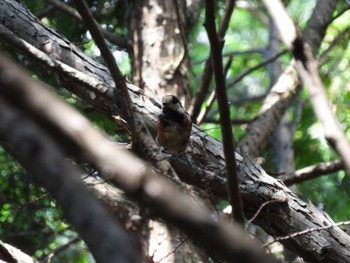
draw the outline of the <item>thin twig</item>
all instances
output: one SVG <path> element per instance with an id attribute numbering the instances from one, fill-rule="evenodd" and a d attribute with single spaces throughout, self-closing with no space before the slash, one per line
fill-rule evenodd
<path id="1" fill-rule="evenodd" d="M 338 34 L 324 51 L 320 54 L 319 59 L 319 65 L 322 65 L 327 59 L 327 55 L 339 42 L 343 40 L 347 40 L 348 39 L 347 35 L 348 35 L 350 30 L 350 26 L 349 26 L 346 28 Z"/>
<path id="2" fill-rule="evenodd" d="M 245 77 L 254 71 L 259 69 L 264 66 L 272 62 L 278 58 L 288 52 L 286 51 L 288 50 L 284 50 L 269 59 L 268 59 L 248 69 L 239 75 L 231 82 L 226 85 L 227 89 L 235 85 Z M 202 123 L 206 117 L 206 116 L 214 102 L 216 97 L 215 90 L 213 90 L 210 95 L 206 103 L 207 104 L 205 108 L 201 111 L 197 119 L 198 124 Z"/>
<path id="3" fill-rule="evenodd" d="M 249 226 L 256 218 L 261 212 L 264 207 L 272 203 L 281 202 L 285 202 L 288 200 L 272 200 L 265 202 L 261 205 L 257 211 L 253 216 L 247 223 L 245 228 L 247 229 Z"/>
<path id="4" fill-rule="evenodd" d="M 241 50 L 229 51 L 223 52 L 222 58 L 223 57 L 232 57 L 238 55 L 245 55 L 258 53 L 256 54 L 263 54 L 265 49 L 263 48 L 251 48 L 253 49 Z M 191 62 L 190 65 L 193 66 L 200 64 L 201 64 L 207 61 L 210 57 L 209 57 L 207 58 L 206 58 Z"/>
<path id="5" fill-rule="evenodd" d="M 332 228 L 343 225 L 350 225 L 350 221 L 343 221 L 345 222 L 341 222 L 326 226 L 322 227 L 310 228 L 303 231 L 296 232 L 291 234 L 287 236 L 283 236 L 275 238 L 274 240 L 263 245 L 262 248 L 264 248 L 276 242 L 287 240 L 293 238 L 307 234 L 311 232 L 326 230 Z"/>
<path id="6" fill-rule="evenodd" d="M 188 240 L 189 239 L 185 238 L 181 240 L 180 241 L 175 247 L 174 245 L 174 247 L 169 253 L 161 258 L 158 262 L 162 262 L 164 260 L 172 254 L 176 252 L 177 249 L 181 247 L 184 243 L 188 241 Z"/>
<path id="7" fill-rule="evenodd" d="M 274 56 L 248 69 L 239 75 L 231 82 L 226 85 L 227 88 L 229 88 L 235 85 L 245 77 L 256 70 L 260 69 L 261 67 L 265 66 L 270 63 L 274 62 L 276 59 L 285 54 L 289 51 L 285 50 L 282 50 L 282 51 L 278 53 Z"/>
<path id="8" fill-rule="evenodd" d="M 212 67 L 211 60 L 212 53 L 210 51 L 209 57 L 206 62 L 205 65 L 202 77 L 201 84 L 200 88 L 195 97 L 194 105 L 191 114 L 192 120 L 197 123 L 197 118 L 200 112 L 203 103 L 208 93 L 210 83 L 212 79 L 213 71 Z M 224 37 L 228 28 L 228 25 L 235 6 L 235 0 L 226 0 L 226 5 L 225 10 L 218 34 L 219 39 L 224 39 Z M 222 50 L 222 46 L 220 46 L 220 50 Z"/>
<path id="9" fill-rule="evenodd" d="M 206 0 L 205 17 L 205 24 L 211 48 L 211 53 L 212 67 L 214 72 L 216 85 L 216 91 L 220 115 L 221 129 L 223 140 L 224 156 L 225 156 L 227 176 L 227 186 L 229 199 L 233 210 L 232 215 L 237 222 L 243 225 L 244 223 L 244 218 L 241 200 L 239 190 L 239 186 L 237 172 L 237 166 L 235 156 L 234 140 L 230 120 L 230 113 L 226 90 L 222 59 L 222 44 L 219 39 L 216 29 L 215 20 L 215 4 L 214 0 Z"/>
<path id="10" fill-rule="evenodd" d="M 61 253 L 67 249 L 72 245 L 80 241 L 81 239 L 79 237 L 75 237 L 69 241 L 65 244 L 59 247 L 55 250 L 51 252 L 44 258 L 39 262 L 47 263 L 51 262 L 53 258 L 54 257 Z"/>
<path id="11" fill-rule="evenodd" d="M 199 125 L 203 122 L 204 117 L 205 119 L 207 115 L 207 114 L 212 106 L 214 102 L 216 97 L 215 92 L 215 88 L 211 93 L 207 101 L 206 102 L 206 107 L 203 109 L 201 111 L 197 119 L 198 126 Z M 226 63 L 224 71 L 224 75 L 226 76 L 228 71 L 229 71 L 231 65 L 233 60 L 233 58 L 231 55 Z"/>

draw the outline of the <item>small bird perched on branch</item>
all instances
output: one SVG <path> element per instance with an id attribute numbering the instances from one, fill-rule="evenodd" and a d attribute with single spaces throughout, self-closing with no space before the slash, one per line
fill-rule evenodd
<path id="1" fill-rule="evenodd" d="M 157 122 L 157 135 L 156 139 L 157 143 L 161 146 L 161 150 L 171 154 L 176 155 L 183 153 L 186 149 L 189 142 L 192 127 L 192 123 L 189 115 L 183 108 L 181 103 L 177 97 L 172 95 L 167 95 L 162 98 L 162 106 L 163 104 L 162 112 L 159 114 Z"/>

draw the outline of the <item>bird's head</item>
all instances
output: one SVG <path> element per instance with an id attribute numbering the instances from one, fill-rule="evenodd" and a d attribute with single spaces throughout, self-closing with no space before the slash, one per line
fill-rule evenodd
<path id="1" fill-rule="evenodd" d="M 165 95 L 162 99 L 163 111 L 165 108 L 165 110 L 169 109 L 175 111 L 179 113 L 183 113 L 185 112 L 183 108 L 181 103 L 177 97 L 172 95 Z"/>

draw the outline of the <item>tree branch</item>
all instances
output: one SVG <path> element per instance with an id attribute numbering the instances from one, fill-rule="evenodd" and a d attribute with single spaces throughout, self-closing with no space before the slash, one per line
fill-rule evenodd
<path id="1" fill-rule="evenodd" d="M 242 229 L 235 225 L 221 220 L 214 219 L 211 214 L 204 206 L 200 206 L 189 196 L 180 190 L 169 180 L 159 175 L 145 163 L 117 147 L 98 133 L 88 121 L 69 106 L 53 97 L 51 92 L 32 80 L 30 76 L 24 75 L 18 68 L 11 66 L 12 62 L 1 57 L 0 64 L 1 80 L 6 82 L 0 82 L 0 94 L 27 115 L 34 120 L 49 133 L 60 134 L 54 137 L 67 151 L 75 156 L 87 161 L 96 167 L 103 177 L 113 182 L 141 203 L 146 205 L 152 210 L 154 214 L 162 217 L 177 226 L 204 247 L 212 256 L 220 255 L 230 261 L 240 260 L 244 262 L 277 262 L 272 256 L 266 255 L 255 247 L 252 241 L 247 239 Z M 26 142 L 24 137 L 19 141 L 12 141 L 16 146 L 16 152 L 21 153 L 27 149 L 32 142 L 41 147 L 41 136 L 34 135 Z M 23 132 L 27 131 L 23 126 L 24 121 L 16 121 L 14 126 L 5 122 L 4 116 L 1 128 L 15 129 L 11 132 L 7 130 L 2 135 L 16 134 L 18 130 Z M 27 151 L 22 154 L 25 167 L 42 171 L 42 167 L 38 165 L 39 160 L 33 162 L 31 157 L 32 153 Z M 57 169 L 60 173 L 54 181 L 41 178 L 41 182 L 47 187 L 57 187 L 54 189 L 59 195 L 60 189 L 55 184 L 60 178 L 62 169 Z M 49 161 L 54 162 L 59 167 L 64 164 L 55 160 L 60 160 L 59 156 L 44 153 L 32 156 L 37 158 L 45 156 L 50 157 Z M 107 234 L 103 234 L 104 241 L 114 247 L 117 242 L 107 241 Z M 70 188 L 70 193 L 81 196 L 81 192 Z M 67 174 L 72 174 L 78 180 L 75 170 L 66 170 Z M 95 219 L 95 223 L 105 227 L 104 221 Z M 72 196 L 64 195 L 64 198 L 69 198 L 69 205 L 73 203 Z M 91 207 L 91 202 L 79 201 L 79 204 L 88 202 Z M 54 171 L 47 171 L 42 174 L 51 173 Z M 72 214 L 70 221 L 75 219 Z M 125 245 L 132 246 L 125 241 Z M 68 184 L 72 187 L 76 184 Z M 104 256 L 109 254 L 104 252 Z"/>
<path id="2" fill-rule="evenodd" d="M 211 51 L 205 65 L 202 76 L 201 85 L 195 97 L 196 99 L 193 104 L 194 105 L 191 114 L 192 120 L 196 121 L 201 109 L 201 106 L 206 97 L 208 93 L 210 83 L 212 78 L 213 72 L 211 61 L 212 53 L 211 55 Z M 223 39 L 225 35 L 228 28 L 229 22 L 235 6 L 235 0 L 226 0 L 226 5 L 224 14 L 220 26 L 218 34 L 219 38 Z M 219 49 L 222 50 L 222 45 Z"/>
<path id="3" fill-rule="evenodd" d="M 122 74 L 112 54 L 104 40 L 99 26 L 90 12 L 84 0 L 74 0 L 80 13 L 93 37 L 97 45 L 101 51 L 102 56 L 106 63 L 110 71 L 116 86 L 120 91 L 123 98 L 121 110 L 123 116 L 127 121 L 131 128 L 132 133 L 133 147 L 135 151 L 141 152 L 143 156 L 152 162 L 160 171 L 174 180 L 178 181 L 178 177 L 170 165 L 160 154 L 157 146 L 142 118 L 135 109 L 130 97 L 126 79 Z"/>
<path id="4" fill-rule="evenodd" d="M 56 144 L 43 132 L 35 125 L 26 119 L 26 116 L 4 101 L 4 90 L 13 88 L 16 96 L 21 96 L 16 85 L 21 85 L 28 80 L 27 85 L 33 85 L 30 77 L 22 78 L 23 73 L 14 68 L 12 63 L 1 55 L 0 62 L 1 101 L 0 106 L 0 135 L 5 141 L 9 143 L 16 152 L 16 156 L 27 170 L 32 174 L 36 181 L 46 188 L 49 193 L 55 198 L 60 205 L 66 217 L 72 224 L 87 244 L 96 259 L 100 262 L 110 262 L 111 260 L 117 262 L 122 259 L 128 262 L 139 262 L 140 258 L 140 249 L 138 243 L 120 226 L 116 224 L 110 215 L 105 209 L 101 203 L 95 199 L 79 179 L 82 172 L 70 163 L 62 153 L 60 147 Z M 33 99 L 39 104 L 43 98 L 39 93 Z M 74 127 L 78 123 L 71 123 Z M 109 255 L 108 260 L 105 255 Z"/>
<path id="5" fill-rule="evenodd" d="M 254 122 L 247 127 L 246 132 L 242 139 L 239 141 L 239 145 L 242 150 L 252 156 L 257 156 L 265 146 L 272 133 L 274 132 L 286 110 L 292 102 L 295 97 L 300 91 L 301 88 L 297 73 L 294 64 L 293 60 L 284 71 L 273 87 L 272 87 L 261 108 L 259 113 Z M 304 31 L 303 35 L 305 43 L 308 43 L 311 47 L 315 55 L 320 46 L 326 30 L 333 18 L 332 14 L 338 2 L 337 0 L 318 0 L 316 5 Z"/>
<path id="6" fill-rule="evenodd" d="M 26 254 L 20 250 L 14 247 L 13 246 L 3 242 L 0 239 L 0 262 L 15 263 L 39 263 L 38 261 Z"/>
<path id="7" fill-rule="evenodd" d="M 244 218 L 241 199 L 239 191 L 239 186 L 237 172 L 237 167 L 234 152 L 235 152 L 234 141 L 230 119 L 230 112 L 226 90 L 223 66 L 221 53 L 222 47 L 222 43 L 220 43 L 216 30 L 215 19 L 215 2 L 212 0 L 206 0 L 205 19 L 205 25 L 210 43 L 211 49 L 211 57 L 212 67 L 214 72 L 216 85 L 216 91 L 220 114 L 221 131 L 223 139 L 223 144 L 227 175 L 227 185 L 229 200 L 233 210 L 234 219 L 239 223 L 243 225 L 244 223 Z"/>
<path id="8" fill-rule="evenodd" d="M 308 90 L 310 100 L 314 108 L 314 110 L 324 129 L 326 139 L 327 139 L 330 144 L 338 153 L 341 157 L 348 173 L 350 173 L 350 145 L 345 135 L 341 129 L 340 125 L 333 113 L 329 102 L 327 96 L 325 89 L 318 73 L 318 64 L 309 48 L 305 46 L 299 30 L 295 26 L 292 20 L 288 15 L 281 1 L 279 0 L 264 0 L 265 5 L 274 20 L 282 38 L 288 48 L 292 51 L 296 64 L 297 70 L 300 76 Z"/>
<path id="9" fill-rule="evenodd" d="M 293 177 L 285 178 L 281 178 L 282 180 L 287 186 L 300 183 L 309 180 L 325 175 L 337 172 L 342 169 L 344 169 L 344 166 L 342 162 L 343 161 L 337 160 L 336 161 L 319 163 L 317 164 L 302 168 L 296 171 L 294 176 Z"/>

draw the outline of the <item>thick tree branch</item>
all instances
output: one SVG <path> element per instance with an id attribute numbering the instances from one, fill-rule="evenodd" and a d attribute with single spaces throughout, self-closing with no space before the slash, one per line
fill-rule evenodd
<path id="1" fill-rule="evenodd" d="M 96 200 L 82 183 L 79 178 L 82 173 L 66 159 L 61 150 L 50 138 L 35 125 L 31 122 L 27 120 L 25 116 L 13 107 L 6 103 L 1 95 L 0 112 L 0 135 L 2 139 L 11 145 L 16 152 L 16 156 L 26 169 L 31 172 L 37 182 L 44 186 L 57 201 L 62 209 L 66 217 L 72 224 L 87 244 L 96 259 L 100 262 L 106 262 L 124 260 L 127 262 L 138 262 L 140 259 L 140 250 L 138 244 L 121 226 L 117 225 L 101 203 Z M 14 78 L 18 80 L 22 77 L 23 73 L 13 68 L 12 62 L 1 56 L 0 61 L 0 72 L 1 92 L 2 96 L 5 88 L 12 88 L 16 89 L 16 85 L 22 85 L 24 80 L 13 82 Z M 40 94 L 34 98 L 40 104 L 41 98 Z M 30 77 L 26 77 L 24 81 L 30 80 L 31 81 Z M 22 96 L 18 92 L 16 96 Z M 108 260 L 105 255 L 109 255 Z"/>
<path id="2" fill-rule="evenodd" d="M 239 191 L 239 186 L 237 172 L 237 167 L 234 152 L 235 152 L 234 141 L 230 118 L 230 112 L 226 90 L 224 72 L 221 53 L 222 47 L 216 31 L 215 18 L 215 2 L 212 0 L 206 0 L 205 25 L 210 43 L 211 49 L 211 55 L 212 67 L 214 72 L 216 85 L 216 91 L 220 114 L 221 134 L 222 132 L 224 153 L 226 165 L 228 194 L 234 217 L 236 221 L 243 225 L 244 223 L 244 218 L 241 199 Z"/>
<path id="3" fill-rule="evenodd" d="M 0 262 L 15 263 L 39 263 L 38 261 L 26 254 L 20 250 L 8 244 L 3 242 L 0 239 Z"/>
<path id="4" fill-rule="evenodd" d="M 0 94 L 10 102 L 18 107 L 50 133 L 62 135 L 55 137 L 66 150 L 87 161 L 99 169 L 102 176 L 118 185 L 130 195 L 140 202 L 147 205 L 155 214 L 162 217 L 177 226 L 209 251 L 213 256 L 220 255 L 230 261 L 240 260 L 242 262 L 277 262 L 272 256 L 266 255 L 255 247 L 251 240 L 246 239 L 243 231 L 237 226 L 222 220 L 216 220 L 204 206 L 200 206 L 189 196 L 180 190 L 169 180 L 157 174 L 145 163 L 108 141 L 81 115 L 64 103 L 54 98 L 50 92 L 12 65 L 10 61 L 0 57 L 1 84 Z M 20 142 L 13 138 L 12 144 L 16 144 L 16 151 L 26 150 L 33 140 L 40 149 L 45 149 L 40 140 L 41 136 L 33 135 L 28 142 L 23 141 L 27 137 L 21 137 Z M 23 128 L 23 122 L 15 121 L 15 125 L 9 125 L 4 119 L 1 126 L 4 130 L 3 136 L 27 130 Z M 30 158 L 32 153 L 27 151 L 22 154 L 24 166 L 42 171 L 40 166 Z M 56 199 L 61 189 L 55 184 L 60 178 L 62 170 L 57 169 L 56 179 L 50 183 L 41 178 L 41 183 L 48 187 L 56 186 Z M 57 154 L 42 152 L 37 158 L 49 157 L 48 164 L 61 159 Z M 78 180 L 78 176 L 75 171 L 68 167 L 66 172 Z M 71 185 L 70 192 L 82 196 L 80 191 L 73 190 L 78 181 Z M 60 161 L 55 163 L 60 167 L 65 163 Z M 117 241 L 112 242 L 105 240 L 113 247 Z M 97 224 L 104 225 L 99 223 L 104 221 L 94 219 Z M 74 203 L 70 195 L 69 204 Z M 68 219 L 75 220 L 72 214 Z M 54 172 L 49 170 L 42 173 L 50 173 Z M 5 127 L 14 131 L 5 130 Z M 100 235 L 104 238 L 109 235 Z M 64 198 L 68 198 L 65 194 Z"/>

